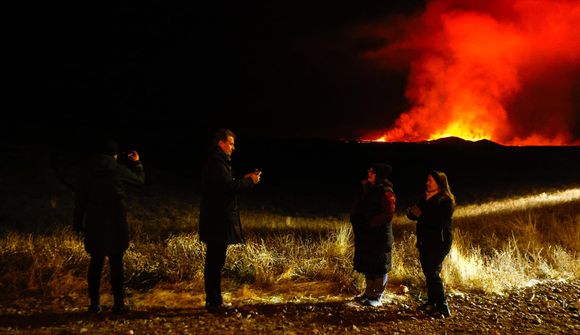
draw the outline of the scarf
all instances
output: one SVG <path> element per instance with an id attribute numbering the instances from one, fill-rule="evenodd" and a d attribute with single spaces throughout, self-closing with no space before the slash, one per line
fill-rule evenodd
<path id="1" fill-rule="evenodd" d="M 432 197 L 438 193 L 439 193 L 439 190 L 435 190 L 437 191 L 430 191 L 432 192 L 427 191 L 425 192 L 426 200 L 427 201 Z"/>

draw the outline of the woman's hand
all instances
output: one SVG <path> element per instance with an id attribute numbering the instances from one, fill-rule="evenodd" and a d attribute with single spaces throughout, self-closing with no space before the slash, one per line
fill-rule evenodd
<path id="1" fill-rule="evenodd" d="M 415 205 L 409 208 L 408 207 L 407 213 L 417 218 L 419 218 L 420 217 L 422 213 L 420 209 L 417 205 Z"/>

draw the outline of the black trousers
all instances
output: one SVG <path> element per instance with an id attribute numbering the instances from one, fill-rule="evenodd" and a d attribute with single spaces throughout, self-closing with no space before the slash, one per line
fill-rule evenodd
<path id="1" fill-rule="evenodd" d="M 442 280 L 440 276 L 443 261 L 447 254 L 442 252 L 427 250 L 420 250 L 419 251 L 421 267 L 426 280 L 428 300 L 431 303 L 442 303 L 446 301 L 444 288 Z"/>
<path id="2" fill-rule="evenodd" d="M 218 244 L 208 243 L 206 246 L 206 254 L 204 272 L 204 284 L 206 295 L 206 305 L 216 306 L 217 305 L 221 305 L 223 302 L 221 291 L 221 274 L 226 258 L 227 244 Z"/>
<path id="3" fill-rule="evenodd" d="M 123 259 L 124 253 L 108 256 L 110 271 L 110 281 L 114 298 L 114 302 L 115 306 L 124 306 L 124 290 L 123 285 L 124 281 L 123 266 Z M 91 254 L 90 262 L 88 272 L 88 288 L 91 305 L 95 305 L 96 306 L 100 304 L 100 285 L 105 256 Z"/>

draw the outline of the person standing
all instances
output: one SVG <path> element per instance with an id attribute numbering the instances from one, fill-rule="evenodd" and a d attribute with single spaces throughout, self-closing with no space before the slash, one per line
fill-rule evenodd
<path id="1" fill-rule="evenodd" d="M 392 219 L 395 212 L 396 198 L 391 181 L 388 178 L 392 170 L 391 166 L 383 163 L 378 163 L 371 166 L 367 173 L 367 179 L 362 181 L 360 191 L 356 199 L 350 217 L 354 235 L 354 255 L 353 264 L 354 270 L 364 274 L 366 286 L 364 293 L 356 297 L 355 301 L 368 306 L 378 307 L 382 305 L 382 299 L 388 278 L 388 274 L 392 266 L 392 245 L 393 241 L 392 224 Z"/>
<path id="2" fill-rule="evenodd" d="M 75 231 L 84 233 L 84 246 L 90 257 L 88 272 L 88 291 L 90 300 L 89 313 L 97 313 L 101 311 L 100 302 L 100 283 L 105 257 L 108 257 L 110 269 L 110 280 L 114 298 L 113 313 L 121 314 L 128 311 L 124 298 L 124 289 L 123 256 L 129 245 L 129 238 L 127 217 L 125 185 L 143 186 L 145 179 L 143 166 L 136 151 L 131 151 L 126 158 L 128 166 L 117 162 L 118 152 L 118 144 L 110 139 L 98 143 L 94 154 L 90 155 L 80 166 L 75 188 L 75 203 L 73 225 Z"/>
<path id="3" fill-rule="evenodd" d="M 417 242 L 421 266 L 426 280 L 428 301 L 420 307 L 429 313 L 449 317 L 451 313 L 445 295 L 444 287 L 440 274 L 445 257 L 450 251 L 452 243 L 452 235 L 451 226 L 455 203 L 455 198 L 451 191 L 446 174 L 439 171 L 432 171 L 427 175 L 426 191 L 417 204 L 407 209 L 407 217 L 417 222 L 416 228 Z"/>
<path id="4" fill-rule="evenodd" d="M 245 175 L 240 179 L 235 178 L 232 171 L 231 156 L 235 148 L 235 141 L 236 137 L 233 132 L 227 129 L 220 129 L 215 133 L 213 142 L 215 146 L 204 166 L 202 173 L 199 224 L 199 232 L 200 240 L 206 244 L 206 254 L 204 270 L 204 285 L 206 296 L 205 306 L 208 311 L 218 313 L 226 311 L 231 304 L 224 304 L 221 291 L 221 272 L 226 260 L 227 245 L 233 244 L 244 243 L 237 198 L 238 192 L 250 189 L 261 180 L 261 171 L 256 171 Z"/>

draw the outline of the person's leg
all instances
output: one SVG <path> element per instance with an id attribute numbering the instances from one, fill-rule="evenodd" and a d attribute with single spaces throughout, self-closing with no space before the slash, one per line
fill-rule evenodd
<path id="1" fill-rule="evenodd" d="M 432 265 L 431 270 L 429 274 L 429 283 L 432 299 L 436 303 L 442 303 L 445 299 L 443 283 L 440 274 L 442 268 L 442 264 L 435 259 Z"/>
<path id="2" fill-rule="evenodd" d="M 369 286 L 370 285 L 369 282 L 370 281 L 369 276 L 371 274 L 365 273 L 364 272 L 365 282 L 365 288 L 362 294 L 359 295 L 354 298 L 354 301 L 361 304 L 365 304 L 367 302 L 365 301 L 369 299 L 368 293 L 370 289 Z"/>
<path id="3" fill-rule="evenodd" d="M 431 311 L 441 313 L 445 316 L 450 316 L 450 311 L 445 296 L 444 286 L 440 274 L 443 261 L 446 255 L 436 254 L 429 254 L 422 257 L 421 263 L 426 280 L 428 293 L 428 303 L 432 306 Z"/>
<path id="4" fill-rule="evenodd" d="M 114 303 L 113 310 L 117 312 L 121 312 L 125 310 L 124 295 L 124 282 L 123 263 L 123 259 L 124 253 L 119 253 L 121 254 L 109 255 L 110 277 L 110 281 L 113 295 L 114 299 Z"/>
<path id="5" fill-rule="evenodd" d="M 421 268 L 426 280 L 427 296 L 428 297 L 426 305 L 431 307 L 436 301 L 434 298 L 434 288 L 433 281 L 435 269 L 434 268 L 433 262 L 427 251 L 420 251 L 419 252 Z"/>
<path id="6" fill-rule="evenodd" d="M 368 298 L 364 303 L 371 306 L 377 307 L 382 305 L 382 299 L 387 282 L 389 276 L 385 273 L 386 274 L 365 274 L 366 284 L 365 294 Z"/>
<path id="7" fill-rule="evenodd" d="M 88 271 L 88 290 L 90 301 L 89 312 L 96 312 L 100 311 L 100 285 L 101 277 L 104 261 L 104 256 L 90 254 L 90 261 Z"/>
<path id="8" fill-rule="evenodd" d="M 446 317 L 449 317 L 451 314 L 446 298 L 445 294 L 444 285 L 442 280 L 440 274 L 442 268 L 442 264 L 447 254 L 438 254 L 433 258 L 434 269 L 432 277 L 432 284 L 433 298 L 435 302 L 433 311 L 436 313 L 440 313 Z"/>
<path id="9" fill-rule="evenodd" d="M 221 272 L 224 265 L 226 257 L 227 245 L 209 243 L 206 246 L 206 255 L 204 273 L 204 282 L 206 294 L 206 307 L 219 306 L 223 304 L 223 301 L 221 291 Z"/>

